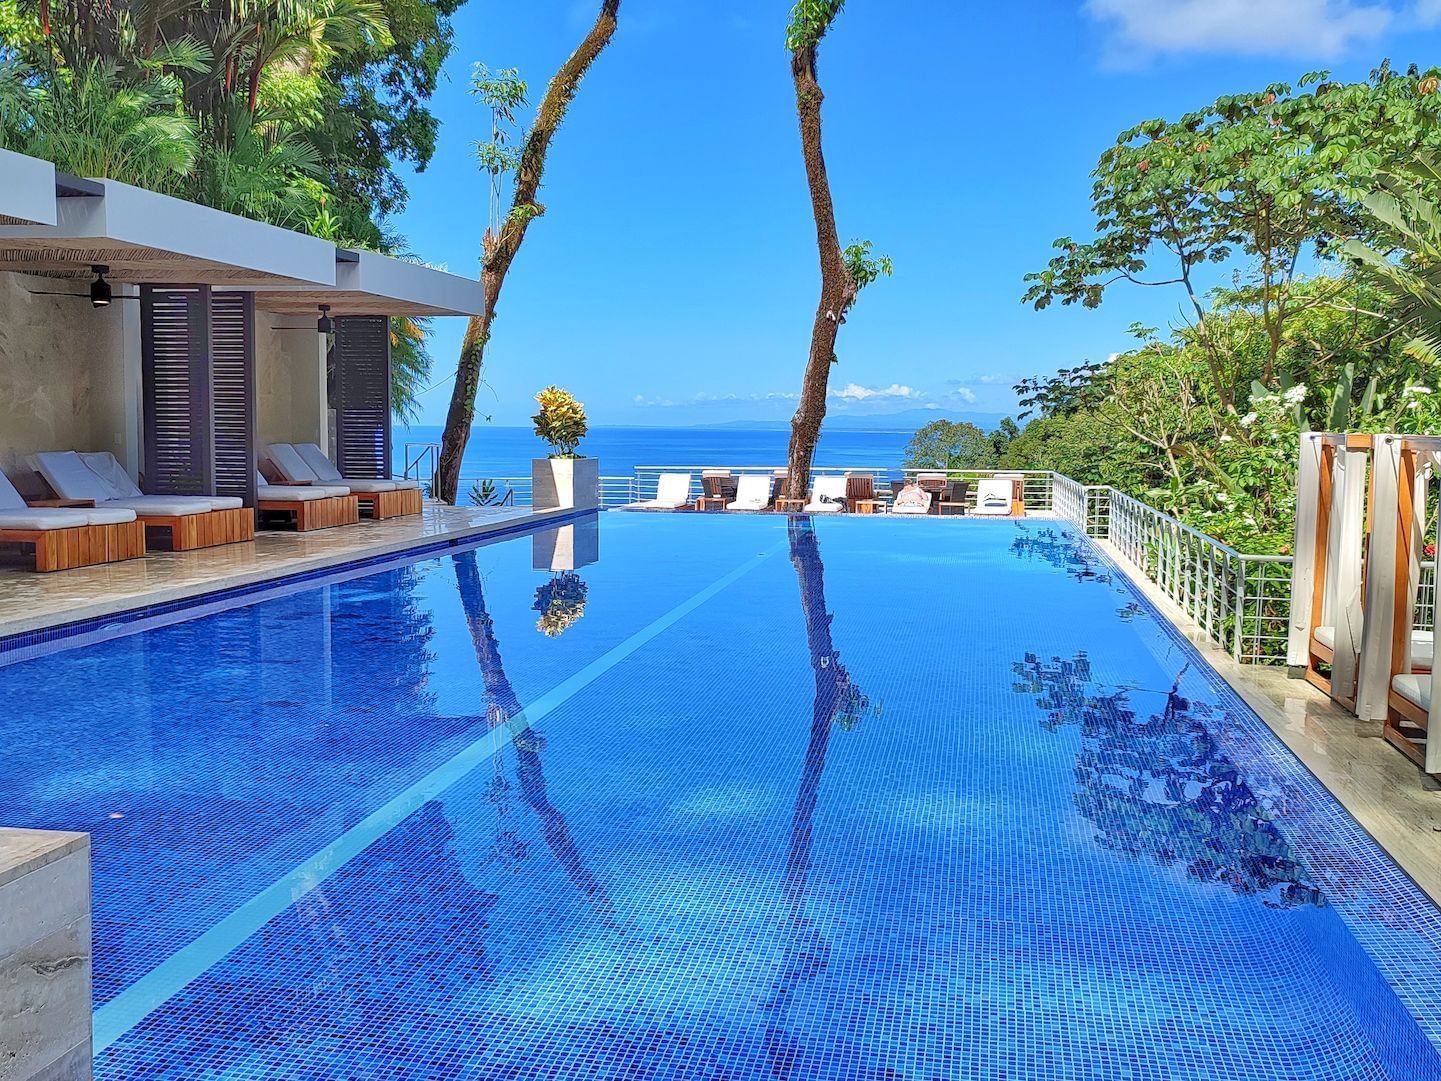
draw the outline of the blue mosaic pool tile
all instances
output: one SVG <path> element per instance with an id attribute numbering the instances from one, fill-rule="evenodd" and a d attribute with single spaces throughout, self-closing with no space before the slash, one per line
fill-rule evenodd
<path id="1" fill-rule="evenodd" d="M 212 890 L 215 903 L 182 924 L 189 934 L 295 865 L 310 843 L 344 834 L 381 795 L 486 736 L 491 748 L 411 814 L 300 891 L 297 900 L 117 1037 L 95 1062 L 98 1078 L 697 1078 L 1420 1079 L 1441 1077 L 1437 1053 L 1416 1019 L 1439 1001 L 1422 993 L 1432 970 L 1407 967 L 1431 926 L 1404 924 L 1396 873 L 1255 718 L 1242 713 L 1113 568 L 1076 536 L 1022 537 L 1010 523 L 828 521 L 607 515 L 603 559 L 584 570 L 585 611 L 556 638 L 536 629 L 535 595 L 545 582 L 522 539 L 327 590 L 170 628 L 184 657 L 235 656 L 236 666 L 170 668 L 135 641 L 108 648 L 145 659 L 157 676 L 132 688 L 195 703 L 184 724 L 153 710 L 107 734 L 80 716 L 29 718 L 54 738 L 96 742 L 83 775 L 47 773 L 44 741 L 22 743 L 32 814 L 64 819 L 112 797 L 115 778 L 148 770 L 146 791 L 180 822 L 165 848 L 147 848 L 148 830 L 115 835 L 113 883 L 96 889 L 110 920 L 98 961 L 137 973 L 168 948 L 156 937 L 104 943 L 119 928 L 136 935 L 158 900 L 136 877 L 192 860 L 194 877 L 162 879 L 177 898 Z M 114 657 L 86 649 L 37 659 L 33 679 L 115 673 Z M 296 661 L 279 682 L 247 688 L 242 674 L 256 655 Z M 209 789 L 186 819 L 176 780 L 190 775 Z M 1339 838 L 1348 863 L 1344 879 L 1316 857 Z M 371 705 L 332 691 L 369 679 L 379 695 Z M 311 679 L 325 656 L 333 666 L 328 699 Z M 524 710 L 569 686 L 537 723 Z M 326 723 L 304 727 L 325 701 Z"/>

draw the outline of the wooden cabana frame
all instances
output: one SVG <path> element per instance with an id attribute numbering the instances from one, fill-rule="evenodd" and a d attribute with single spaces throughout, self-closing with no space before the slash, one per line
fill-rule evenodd
<path id="1" fill-rule="evenodd" d="M 1373 439 L 1370 435 L 1307 432 L 1301 435 L 1291 611 L 1288 646 L 1288 665 L 1331 697 L 1354 711 L 1357 702 L 1364 624 L 1363 590 Z"/>
<path id="2" fill-rule="evenodd" d="M 1441 740 L 1432 741 L 1427 736 L 1434 726 L 1441 732 L 1441 705 L 1434 694 L 1431 667 L 1417 664 L 1413 652 L 1417 643 L 1413 625 L 1421 578 L 1421 563 L 1427 538 L 1436 543 L 1441 537 L 1427 532 L 1426 487 L 1441 458 L 1441 437 L 1427 436 L 1394 437 L 1397 460 L 1397 485 L 1394 503 L 1395 534 L 1390 578 L 1395 597 L 1390 628 L 1390 676 L 1384 732 L 1385 738 L 1430 774 L 1441 774 Z"/>

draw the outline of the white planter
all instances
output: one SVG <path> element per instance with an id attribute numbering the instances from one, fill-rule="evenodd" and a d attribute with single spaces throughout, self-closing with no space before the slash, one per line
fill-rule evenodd
<path id="1" fill-rule="evenodd" d="M 532 460 L 532 505 L 535 510 L 570 509 L 591 509 L 600 507 L 599 461 L 595 458 L 557 459 L 545 458 Z"/>

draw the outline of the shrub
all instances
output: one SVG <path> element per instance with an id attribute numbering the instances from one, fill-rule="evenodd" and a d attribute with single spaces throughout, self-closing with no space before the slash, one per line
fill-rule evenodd
<path id="1" fill-rule="evenodd" d="M 577 446 L 588 430 L 584 406 L 568 392 L 556 386 L 550 386 L 537 393 L 536 400 L 540 406 L 539 411 L 533 418 L 535 434 L 555 449 L 550 457 L 569 458 L 580 457 L 576 453 Z"/>

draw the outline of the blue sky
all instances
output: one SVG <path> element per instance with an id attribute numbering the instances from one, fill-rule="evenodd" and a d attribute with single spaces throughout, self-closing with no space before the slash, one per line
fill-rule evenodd
<path id="1" fill-rule="evenodd" d="M 1013 381 L 1126 348 L 1131 322 L 1162 326 L 1181 317 L 1174 292 L 1115 291 L 1099 311 L 1054 308 L 1039 314 L 1020 303 L 1023 274 L 1045 264 L 1054 237 L 1087 232 L 1088 172 L 1119 131 L 1146 117 L 1176 115 L 1216 97 L 1323 68 L 1358 79 L 1388 55 L 1398 65 L 1441 62 L 1441 0 L 1026 0 L 1005 5 L 939 0 L 851 0 L 822 50 L 827 154 L 843 240 L 866 238 L 895 260 L 896 274 L 866 291 L 843 331 L 832 382 L 832 412 L 879 413 L 934 407 L 995 413 L 1014 410 Z M 549 213 L 534 225 L 502 298 L 478 410 L 498 424 L 525 423 L 538 388 L 556 382 L 577 393 L 600 424 L 692 424 L 789 417 L 806 355 L 818 274 L 783 34 L 788 0 L 623 0 L 617 37 L 587 81 L 553 147 L 542 197 Z M 476 275 L 487 196 L 473 146 L 488 130 L 488 113 L 468 93 L 470 66 L 518 67 L 538 94 L 593 19 L 598 0 L 470 0 L 456 18 L 456 48 L 434 106 L 444 125 L 433 165 L 411 179 L 411 203 L 397 222 L 420 257 L 458 273 Z M 436 387 L 424 396 L 424 423 L 443 421 L 463 322 L 441 319 L 434 341 Z"/>

